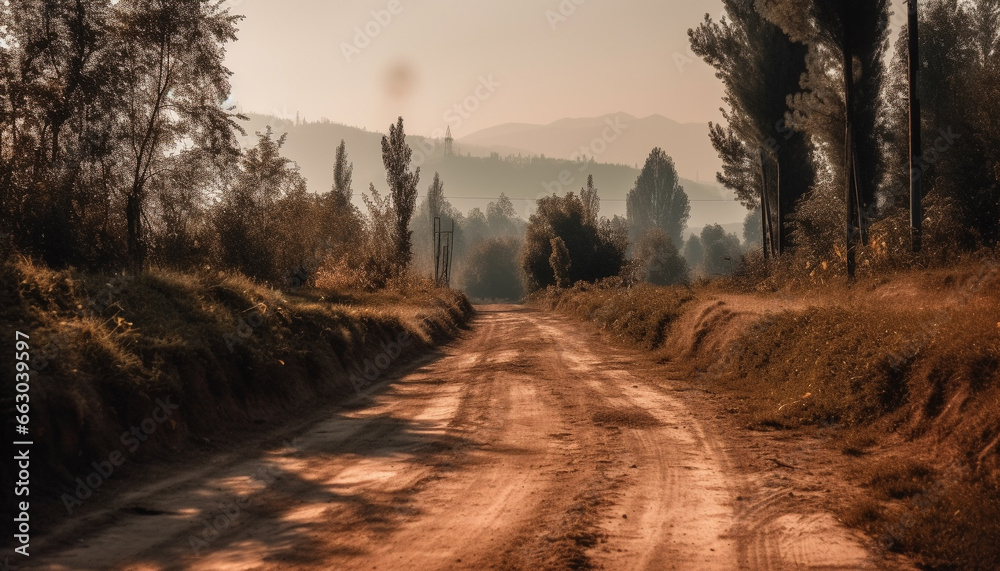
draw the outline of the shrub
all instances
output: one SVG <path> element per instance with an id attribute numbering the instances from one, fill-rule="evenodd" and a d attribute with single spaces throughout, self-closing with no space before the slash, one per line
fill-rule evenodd
<path id="1" fill-rule="evenodd" d="M 636 270 L 640 279 L 655 285 L 673 285 L 686 283 L 688 279 L 688 268 L 686 262 L 679 254 L 669 235 L 663 230 L 659 228 L 653 228 L 644 235 L 637 244 L 634 259 L 638 262 Z"/>

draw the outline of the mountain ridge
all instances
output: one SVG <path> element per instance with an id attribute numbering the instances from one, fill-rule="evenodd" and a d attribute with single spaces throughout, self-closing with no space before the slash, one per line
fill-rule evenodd
<path id="1" fill-rule="evenodd" d="M 463 213 L 474 207 L 485 209 L 487 203 L 503 193 L 512 199 L 522 217 L 527 218 L 533 211 L 535 200 L 547 194 L 577 191 L 584 186 L 588 175 L 593 175 L 602 199 L 602 215 L 625 215 L 625 197 L 640 172 L 633 164 L 597 162 L 600 157 L 583 162 L 537 154 L 517 155 L 514 149 L 456 143 L 456 155 L 445 156 L 443 141 L 407 134 L 408 142 L 414 151 L 414 163 L 421 167 L 420 196 L 424 196 L 434 172 L 439 172 L 445 185 L 445 196 Z M 346 143 L 349 161 L 353 163 L 354 203 L 363 208 L 360 196 L 372 182 L 379 191 L 385 189 L 385 171 L 381 158 L 381 133 L 327 121 L 299 122 L 268 115 L 245 113 L 250 121 L 243 125 L 248 135 L 243 138 L 243 145 L 252 145 L 257 141 L 253 134 L 271 126 L 276 136 L 288 134 L 281 154 L 297 163 L 310 191 L 325 192 L 331 187 L 335 149 L 342 138 Z M 739 204 L 731 201 L 733 194 L 714 182 L 700 182 L 683 178 L 681 182 L 692 201 L 692 216 L 689 226 L 693 231 L 708 223 L 718 222 L 724 225 L 741 222 L 747 213 Z"/>

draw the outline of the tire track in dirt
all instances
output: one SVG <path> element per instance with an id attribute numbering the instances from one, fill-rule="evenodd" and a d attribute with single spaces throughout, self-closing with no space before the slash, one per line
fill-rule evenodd
<path id="1" fill-rule="evenodd" d="M 287 445 L 254 451 L 252 446 L 216 457 L 218 467 L 189 466 L 128 490 L 102 515 L 65 528 L 45 545 L 38 568 L 53 569 L 672 569 L 870 568 L 871 560 L 861 545 L 825 514 L 789 512 L 778 498 L 785 491 L 734 470 L 727 440 L 671 381 L 671 369 L 653 363 L 639 353 L 613 347 L 568 320 L 516 306 L 482 306 L 474 329 L 408 374 L 372 388 L 353 403 L 320 411 L 309 426 L 292 435 Z M 201 532 L 202 522 L 218 517 L 237 498 L 243 505 L 233 522 L 194 553 L 190 540 Z M 263 469 L 270 477 L 255 477 Z"/>

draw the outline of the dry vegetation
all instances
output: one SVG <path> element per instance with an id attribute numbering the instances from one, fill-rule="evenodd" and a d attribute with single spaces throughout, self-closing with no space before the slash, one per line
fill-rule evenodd
<path id="1" fill-rule="evenodd" d="M 314 288 L 284 293 L 235 274 L 211 272 L 197 274 L 156 271 L 116 276 L 54 270 L 23 260 L 2 265 L 0 292 L 13 298 L 3 300 L 0 321 L 31 335 L 33 369 L 31 387 L 33 433 L 39 460 L 47 469 L 37 471 L 47 489 L 60 488 L 88 469 L 88 462 L 121 448 L 120 435 L 150 416 L 158 399 L 169 398 L 180 407 L 170 418 L 168 428 L 159 429 L 136 452 L 138 458 L 163 455 L 193 439 L 202 440 L 229 426 L 282 420 L 312 398 L 338 398 L 356 391 L 349 378 L 384 351 L 390 356 L 387 371 L 398 367 L 433 345 L 454 335 L 470 316 L 472 309 L 464 295 L 413 280 L 376 293 Z M 400 334 L 409 334 L 410 343 L 394 348 Z M 13 401 L 3 401 L 5 411 Z"/>
<path id="2" fill-rule="evenodd" d="M 539 292 L 532 303 L 594 322 L 618 340 L 646 348 L 660 357 L 691 368 L 693 378 L 709 390 L 733 397 L 748 428 L 768 431 L 816 425 L 830 434 L 829 447 L 853 458 L 854 478 L 869 497 L 843 506 L 842 518 L 866 531 L 887 549 L 906 552 L 926 568 L 995 569 L 1000 562 L 1000 428 L 1000 264 L 990 257 L 947 269 L 900 272 L 847 285 L 801 285 L 775 292 L 768 281 L 735 279 L 676 288 L 589 286 Z"/>

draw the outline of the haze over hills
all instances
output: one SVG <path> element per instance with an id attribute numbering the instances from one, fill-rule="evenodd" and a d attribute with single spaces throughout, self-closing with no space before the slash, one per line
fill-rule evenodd
<path id="1" fill-rule="evenodd" d="M 637 118 L 626 113 L 615 113 L 598 117 L 563 119 L 544 125 L 509 123 L 481 130 L 460 138 L 459 142 L 464 145 L 520 149 L 527 153 L 574 160 L 583 154 L 602 162 L 641 166 L 652 148 L 659 147 L 672 157 L 681 176 L 690 180 L 714 182 L 716 172 L 721 169 L 721 161 L 708 138 L 708 127 L 706 123 L 680 123 L 660 115 Z"/>
<path id="2" fill-rule="evenodd" d="M 408 134 L 407 139 L 414 151 L 414 162 L 421 167 L 420 195 L 422 199 L 435 171 L 440 174 L 445 184 L 445 195 L 454 206 L 464 213 L 475 207 L 483 208 L 503 192 L 511 198 L 519 214 L 526 219 L 533 211 L 535 201 L 543 195 L 579 190 L 585 184 L 588 175 L 593 175 L 602 200 L 601 213 L 606 216 L 625 215 L 625 198 L 639 173 L 634 163 L 641 165 L 652 146 L 643 151 L 639 160 L 621 164 L 609 164 L 603 155 L 582 162 L 524 151 L 519 158 L 515 150 L 499 143 L 495 146 L 455 142 L 456 154 L 446 156 L 443 141 Z M 372 182 L 379 191 L 385 191 L 385 172 L 381 157 L 381 133 L 324 121 L 306 122 L 248 113 L 250 121 L 244 125 L 247 135 L 243 144 L 252 145 L 256 140 L 254 134 L 270 125 L 277 136 L 288 133 L 282 153 L 297 163 L 312 192 L 324 192 L 331 187 L 334 151 L 342 138 L 346 142 L 349 159 L 354 165 L 353 179 L 354 201 L 361 208 L 361 196 Z M 699 231 L 705 224 L 718 222 L 739 235 L 746 212 L 740 204 L 732 201 L 732 193 L 713 182 L 698 182 L 682 178 L 682 183 L 692 203 L 692 215 L 688 225 L 690 231 Z M 586 129 L 579 127 L 575 132 L 584 133 Z M 502 133 L 506 125 L 496 131 Z"/>

